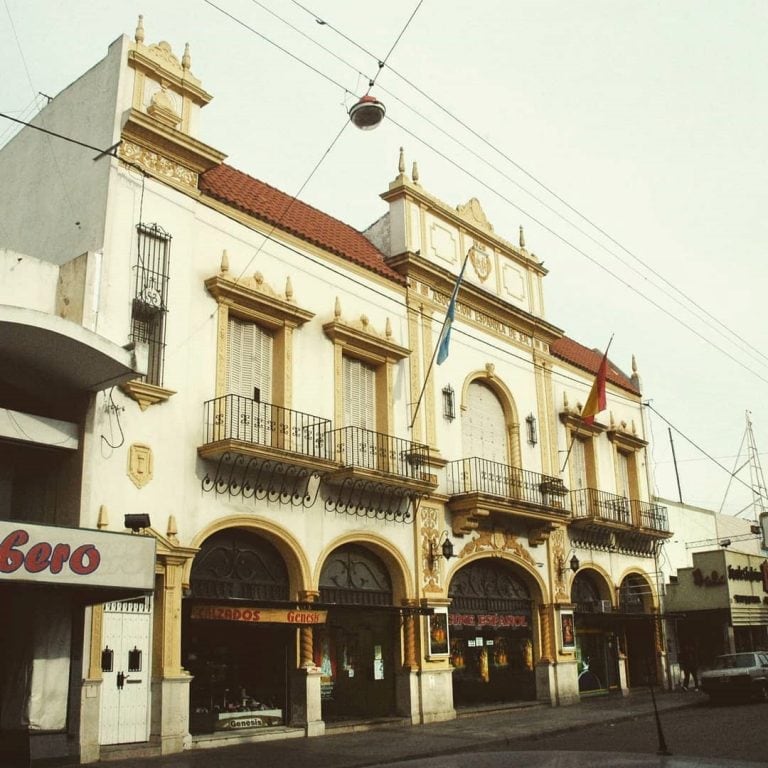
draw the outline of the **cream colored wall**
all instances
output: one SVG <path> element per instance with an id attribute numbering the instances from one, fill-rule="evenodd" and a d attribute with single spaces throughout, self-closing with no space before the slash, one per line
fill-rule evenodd
<path id="1" fill-rule="evenodd" d="M 406 323 L 400 289 L 373 279 L 369 290 L 317 264 L 318 253 L 297 253 L 294 248 L 263 241 L 261 235 L 149 179 L 144 187 L 143 220 L 156 222 L 172 235 L 164 386 L 177 391 L 167 402 L 142 410 L 117 389 L 112 394 L 121 412 L 106 412 L 104 395 L 98 397 L 93 419 L 93 436 L 88 441 L 89 477 L 83 503 L 83 524 L 95 525 L 100 506 L 107 506 L 110 529 L 121 530 L 125 512 L 149 511 L 154 528 L 165 534 L 170 514 L 175 517 L 179 544 L 190 545 L 204 527 L 246 517 L 256 526 L 276 526 L 290 534 L 306 556 L 310 573 L 316 574 L 330 543 L 351 535 L 403 553 L 404 578 L 409 595 L 415 589 L 413 531 L 411 525 L 370 520 L 325 510 L 321 497 L 311 510 L 268 501 L 256 502 L 201 491 L 201 482 L 206 473 L 215 473 L 216 463 L 198 460 L 195 449 L 202 443 L 203 403 L 214 396 L 217 331 L 217 303 L 205 290 L 203 282 L 219 272 L 223 250 L 227 250 L 231 277 L 258 272 L 280 294 L 290 277 L 295 304 L 316 314 L 314 318 L 293 332 L 293 409 L 328 418 L 334 415 L 333 342 L 322 332 L 322 325 L 333 319 L 337 296 L 344 320 L 357 321 L 362 313 L 383 337 L 389 319 L 393 341 L 407 346 Z M 141 187 L 127 170 L 118 172 L 113 180 L 111 215 L 107 229 L 111 237 L 105 247 L 102 306 L 111 308 L 101 322 L 113 336 L 127 330 L 130 317 L 132 255 L 135 251 L 135 231 Z M 394 435 L 408 436 L 406 411 L 408 360 L 396 364 L 392 382 Z M 153 479 L 140 489 L 127 476 L 128 449 L 133 442 L 150 445 L 154 459 Z M 120 446 L 112 449 L 103 442 L 102 435 Z M 316 584 L 303 584 L 304 589 L 316 588 Z M 116 431 L 118 417 L 123 436 Z"/>
<path id="2" fill-rule="evenodd" d="M 55 265 L 32 256 L 7 249 L 0 249 L 0 305 L 14 306 L 51 314 L 55 312 L 56 287 L 60 269 Z"/>

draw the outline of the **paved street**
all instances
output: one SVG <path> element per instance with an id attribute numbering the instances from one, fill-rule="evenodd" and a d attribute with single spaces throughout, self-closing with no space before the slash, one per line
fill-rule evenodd
<path id="1" fill-rule="evenodd" d="M 101 765 L 119 768 L 141 764 L 149 768 L 235 768 L 257 765 L 296 768 L 319 766 L 326 768 L 359 768 L 408 759 L 463 754 L 466 761 L 469 755 L 498 750 L 609 750 L 655 754 L 659 746 L 651 698 L 647 690 L 634 692 L 628 697 L 611 696 L 588 699 L 575 706 L 554 708 L 539 705 L 482 713 L 465 714 L 453 721 L 414 727 L 388 726 L 309 739 L 295 738 L 256 742 L 212 749 L 196 749 L 168 757 L 102 761 Z M 667 745 L 676 756 L 685 754 L 721 757 L 730 762 L 735 759 L 758 761 L 765 765 L 767 739 L 764 724 L 768 709 L 767 705 L 708 706 L 704 695 L 692 693 L 657 693 L 657 705 Z"/>

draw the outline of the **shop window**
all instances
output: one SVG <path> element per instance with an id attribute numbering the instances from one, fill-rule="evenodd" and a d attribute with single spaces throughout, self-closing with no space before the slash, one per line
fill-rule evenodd
<path id="1" fill-rule="evenodd" d="M 454 696 L 458 706 L 500 701 L 529 700 L 535 698 L 533 603 L 527 585 L 507 564 L 488 561 L 480 561 L 464 567 L 455 575 L 450 584 L 449 635 L 450 661 L 453 668 Z"/>

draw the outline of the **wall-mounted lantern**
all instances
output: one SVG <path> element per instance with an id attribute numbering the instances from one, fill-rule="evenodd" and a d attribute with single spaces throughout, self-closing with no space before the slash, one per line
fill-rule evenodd
<path id="1" fill-rule="evenodd" d="M 534 415 L 531 412 L 526 418 L 527 431 L 527 435 L 528 441 L 530 445 L 535 446 L 538 441 L 536 419 Z"/>

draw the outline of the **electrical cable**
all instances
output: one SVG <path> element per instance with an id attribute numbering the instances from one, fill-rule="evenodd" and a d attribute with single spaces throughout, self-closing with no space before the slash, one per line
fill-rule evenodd
<path id="1" fill-rule="evenodd" d="M 735 363 L 762 381 L 768 384 L 768 379 L 742 362 L 680 318 L 675 315 L 669 310 L 628 282 L 558 232 L 499 192 L 496 187 L 483 181 L 477 176 L 407 128 L 390 116 L 389 121 L 441 158 L 480 184 L 502 200 L 513 207 L 525 216 L 581 255 L 633 292 L 708 344 Z M 210 0 L 203 1 L 220 11 L 291 57 L 314 71 L 319 73 L 319 70 L 299 57 L 291 53 L 237 18 L 217 6 Z M 320 73 L 327 80 L 342 88 L 342 86 L 324 73 Z M 334 28 L 326 22 L 321 20 L 322 24 Z M 311 14 L 318 20 L 318 16 Z M 305 7 L 299 6 L 306 11 Z M 373 55 L 365 51 L 369 55 Z"/>
<path id="2" fill-rule="evenodd" d="M 768 362 L 768 357 L 758 349 L 744 339 L 742 335 L 733 331 L 721 321 L 612 236 L 603 228 L 573 206 L 566 200 L 524 167 L 504 152 L 401 73 L 391 66 L 387 69 L 401 80 L 498 155 L 522 173 L 601 234 L 639 263 L 652 274 L 661 280 L 679 295 L 727 331 L 736 342 L 744 344 Z M 376 55 L 362 46 L 328 21 L 321 20 L 319 16 L 296 0 L 290 1 L 322 25 L 327 27 L 365 54 L 376 60 Z M 606 248 L 605 250 L 618 259 L 618 256 Z M 556 214 L 567 221 L 560 213 Z M 407 106 L 402 100 L 397 99 Z M 347 66 L 353 66 L 347 62 Z"/>
<path id="3" fill-rule="evenodd" d="M 716 465 L 725 472 L 732 478 L 743 485 L 755 494 L 755 489 L 746 483 L 718 461 L 660 413 L 651 405 L 650 401 L 646 401 L 641 404 L 650 409 L 670 427 Z M 768 498 L 758 492 L 757 495 L 761 498 L 768 500 Z"/>

